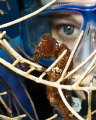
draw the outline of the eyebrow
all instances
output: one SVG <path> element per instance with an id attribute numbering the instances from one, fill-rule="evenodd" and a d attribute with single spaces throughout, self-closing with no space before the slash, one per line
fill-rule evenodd
<path id="1" fill-rule="evenodd" d="M 55 14 L 54 13 L 58 15 L 59 14 L 63 15 L 74 14 L 80 15 L 80 13 L 72 11 L 60 11 L 56 12 L 52 12 L 51 14 Z"/>
<path id="2" fill-rule="evenodd" d="M 53 19 L 53 24 L 58 24 L 56 25 L 60 24 L 64 24 L 62 23 L 65 22 L 67 22 L 65 23 L 70 22 L 70 24 L 73 24 L 74 26 L 74 24 L 78 26 L 79 28 L 81 25 L 81 24 L 77 19 L 73 19 L 75 18 L 70 14 L 59 14 L 55 15 L 55 17 L 52 17 L 51 20 Z M 79 14 L 74 14 L 77 15 L 81 15 Z M 59 16 L 58 17 L 58 15 L 59 15 Z M 77 17 L 77 16 L 76 15 L 76 17 Z M 66 20 L 67 20 L 68 21 L 66 21 Z"/>

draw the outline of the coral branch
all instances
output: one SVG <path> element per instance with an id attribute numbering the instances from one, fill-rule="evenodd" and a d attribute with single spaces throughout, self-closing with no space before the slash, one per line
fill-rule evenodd
<path id="1" fill-rule="evenodd" d="M 12 112 L 8 107 L 0 95 L 0 101 L 8 113 L 12 114 Z"/>
<path id="2" fill-rule="evenodd" d="M 39 78 L 43 78 L 46 74 L 47 73 L 59 62 L 57 61 L 61 61 L 59 60 L 66 54 L 67 50 L 63 50 L 65 51 L 56 59 L 58 60 L 55 60 L 55 62 L 44 72 L 42 74 Z"/>
<path id="3" fill-rule="evenodd" d="M 0 115 L 0 117 L 6 120 L 18 120 L 18 119 L 26 117 L 26 114 L 22 115 L 21 115 L 17 117 L 12 118 L 2 115 Z"/>
<path id="4" fill-rule="evenodd" d="M 91 120 L 91 101 L 92 91 L 90 90 L 86 93 L 88 93 L 88 109 L 87 120 Z"/>
<path id="5" fill-rule="evenodd" d="M 4 93 L 0 93 L 0 96 L 5 95 L 8 93 L 6 92 L 2 92 Z"/>
<path id="6" fill-rule="evenodd" d="M 79 44 L 82 37 L 84 33 L 84 31 L 81 31 L 80 35 L 75 45 L 73 50 L 72 51 L 70 56 L 65 67 L 63 72 L 60 78 L 57 82 L 59 82 L 59 83 L 64 80 L 64 77 L 67 71 L 72 60 L 75 52 Z"/>
<path id="7" fill-rule="evenodd" d="M 58 115 L 56 113 L 55 115 L 45 120 L 51 120 L 55 119 Z"/>
<path id="8" fill-rule="evenodd" d="M 83 62 L 77 67 L 70 72 L 65 76 L 65 78 L 64 77 L 72 59 L 75 51 L 83 34 L 83 30 L 81 36 L 79 39 L 79 40 L 76 45 L 72 52 L 72 54 L 70 56 L 66 66 L 64 70 L 62 75 L 61 80 L 59 78 L 58 82 L 55 82 L 47 81 L 43 79 L 42 79 L 46 73 L 51 71 L 52 69 L 65 54 L 67 54 L 67 50 L 63 51 L 63 54 L 59 57 L 58 58 L 48 69 L 44 72 L 43 73 L 39 78 L 34 76 L 30 74 L 32 72 L 30 71 L 36 70 L 43 71 L 43 67 L 24 58 L 15 51 L 5 39 L 1 39 L 3 38 L 3 35 L 1 35 L 1 37 L 0 44 L 7 49 L 9 53 L 13 55 L 16 59 L 13 63 L 14 64 L 9 63 L 0 57 L 0 63 L 6 67 L 7 67 L 13 71 L 25 77 L 38 83 L 39 83 L 49 86 L 57 88 L 62 99 L 64 103 L 73 114 L 74 115 L 79 119 L 82 120 L 84 120 L 79 114 L 74 111 L 66 100 L 65 96 L 63 94 L 62 89 L 69 90 L 69 91 L 74 90 L 78 91 L 78 90 L 82 91 L 80 90 L 87 91 L 88 93 L 88 105 L 89 103 L 88 110 L 88 114 L 87 119 L 90 120 L 91 120 L 91 114 L 94 114 L 92 113 L 91 112 L 91 104 L 90 106 L 91 98 L 91 92 L 92 90 L 96 90 L 96 87 L 92 86 L 92 85 L 88 87 L 80 87 L 79 85 L 88 75 L 95 67 L 96 57 L 94 58 L 89 66 L 76 83 L 72 85 L 61 85 L 60 82 L 64 79 L 65 79 L 69 77 L 78 70 L 82 67 L 91 59 L 96 55 L 96 50 Z M 28 65 L 32 67 L 28 69 L 27 72 L 24 71 L 17 68 L 16 69 L 16 65 L 20 62 L 21 63 L 25 63 L 30 64 Z M 49 118 L 49 120 L 53 119 L 51 118 Z M 5 34 L 4 31 L 3 34 Z"/>
<path id="9" fill-rule="evenodd" d="M 65 79 L 66 79 L 72 75 L 85 65 L 89 60 L 93 58 L 94 55 L 95 57 L 96 53 L 96 50 L 94 50 L 92 54 L 86 59 L 84 60 L 86 61 L 84 61 L 79 65 L 67 74 L 64 78 Z M 93 70 L 95 68 L 90 68 Z M 94 65 L 94 67 L 95 67 L 95 66 Z"/>
<path id="10" fill-rule="evenodd" d="M 90 69 L 92 68 L 96 61 L 96 55 L 95 57 L 92 61 L 91 63 L 86 70 L 79 79 L 73 86 L 78 87 L 76 86 L 80 86 L 79 85 L 89 73 L 89 70 L 91 73 Z"/>
<path id="11" fill-rule="evenodd" d="M 74 115 L 80 120 L 84 120 L 77 112 L 76 114 L 76 110 L 75 112 L 66 100 L 65 96 L 64 96 L 62 91 L 61 88 L 58 88 L 59 93 L 64 103 L 64 105 L 65 103 L 67 107 L 73 114 Z"/>
<path id="12" fill-rule="evenodd" d="M 30 13 L 30 14 L 18 19 L 11 22 L 0 25 L 0 28 L 4 28 L 10 26 L 14 24 L 16 24 L 29 18 L 39 13 L 51 5 L 57 1 L 58 0 L 53 0 L 47 4 L 39 9 L 39 10 L 34 11 L 36 12 Z"/>
<path id="13" fill-rule="evenodd" d="M 30 60 L 28 60 L 24 58 L 15 51 L 5 39 L 1 40 L 0 39 L 0 44 L 6 48 L 17 60 L 13 63 L 13 67 L 14 66 L 19 62 L 24 63 L 24 62 L 30 65 L 30 66 L 34 66 L 37 70 L 42 71 L 43 71 L 44 68 L 41 66 L 29 61 Z"/>

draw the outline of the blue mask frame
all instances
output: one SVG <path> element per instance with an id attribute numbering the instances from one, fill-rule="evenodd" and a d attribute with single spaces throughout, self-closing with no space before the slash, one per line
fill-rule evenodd
<path id="1" fill-rule="evenodd" d="M 96 22 L 96 15 L 95 17 L 96 11 L 96 5 L 91 6 L 90 4 L 90 6 L 82 5 L 84 6 L 80 5 L 76 5 L 76 2 L 75 4 L 61 5 L 55 5 L 55 4 L 46 9 L 39 14 L 46 13 L 61 11 L 72 11 L 80 13 L 83 17 L 83 20 L 81 28 L 80 32 L 81 30 L 85 31 L 86 27 L 88 22 Z M 28 44 L 27 37 L 27 33 L 25 33 L 26 29 L 24 25 L 26 22 L 27 21 L 23 21 L 21 24 L 21 38 L 24 51 L 31 57 L 32 57 L 34 53 L 29 49 Z M 45 65 L 48 66 L 51 64 L 52 64 L 53 61 L 51 60 L 42 59 L 41 58 L 40 63 Z M 27 13 L 32 12 L 32 8 L 31 7 L 27 9 L 26 10 L 22 13 L 24 13 L 25 16 L 26 14 L 26 12 L 25 11 L 27 11 Z"/>

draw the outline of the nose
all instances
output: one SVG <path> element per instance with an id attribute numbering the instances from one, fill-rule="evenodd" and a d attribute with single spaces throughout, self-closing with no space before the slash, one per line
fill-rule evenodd
<path id="1" fill-rule="evenodd" d="M 83 37 L 81 42 L 78 48 L 74 57 L 74 67 L 78 65 L 88 58 L 91 54 L 92 53 L 92 51 L 93 53 L 96 48 L 96 23 L 94 22 L 88 22 L 86 28 L 84 35 L 84 37 Z M 94 57 L 88 62 L 87 63 L 87 64 L 82 67 L 82 70 L 84 70 L 84 72 L 89 65 Z M 96 72 L 96 69 L 94 69 L 93 72 Z"/>

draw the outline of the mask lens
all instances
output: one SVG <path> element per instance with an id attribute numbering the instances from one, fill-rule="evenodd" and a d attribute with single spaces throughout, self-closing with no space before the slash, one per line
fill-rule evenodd
<path id="1" fill-rule="evenodd" d="M 25 46 L 25 50 L 27 50 L 27 52 L 34 53 L 35 46 L 40 42 L 40 39 L 44 34 L 49 33 L 50 33 L 51 37 L 65 44 L 66 44 L 69 49 L 73 49 L 72 48 L 75 42 L 76 38 L 77 38 L 80 31 L 80 29 L 82 25 L 83 18 L 81 14 L 77 12 L 69 11 L 61 11 L 57 12 L 53 12 L 41 13 L 37 15 L 32 17 L 21 23 L 21 25 L 24 29 L 20 32 L 22 32 L 23 43 L 24 45 L 22 46 Z M 26 36 L 25 38 L 23 37 Z"/>
<path id="2" fill-rule="evenodd" d="M 77 66 L 85 60 L 93 53 L 96 48 L 96 23 L 94 22 L 88 22 L 86 28 L 83 39 L 82 40 L 79 46 L 77 51 L 76 52 L 74 59 L 74 63 L 77 63 L 73 65 Z M 94 56 L 88 61 L 90 62 L 86 62 L 88 63 L 82 67 L 82 71 L 83 69 L 85 71 L 92 61 L 95 56 Z M 92 73 L 96 72 L 96 70 L 95 68 L 92 72 Z"/>

